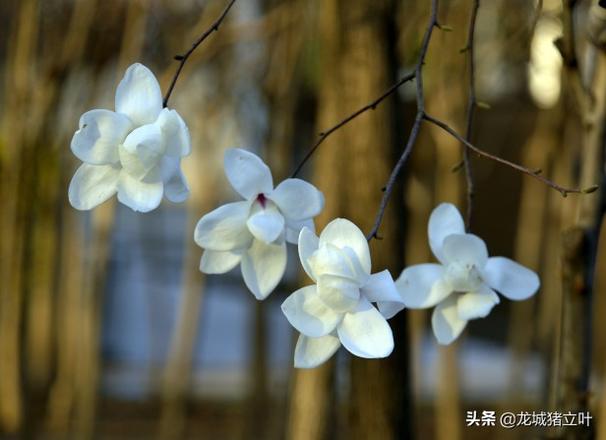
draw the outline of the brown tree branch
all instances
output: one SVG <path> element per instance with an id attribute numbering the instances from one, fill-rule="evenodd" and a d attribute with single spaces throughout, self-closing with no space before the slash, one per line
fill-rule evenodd
<path id="1" fill-rule="evenodd" d="M 474 46 L 475 26 L 478 12 L 480 4 L 480 0 L 473 0 L 472 8 L 465 51 L 469 53 L 468 60 L 468 65 L 469 71 L 468 82 L 469 90 L 468 95 L 465 139 L 471 142 L 472 131 L 475 109 L 477 104 L 475 84 L 475 50 Z M 470 159 L 469 147 L 463 144 L 463 158 L 466 180 L 466 192 L 467 196 L 466 217 L 466 229 L 470 230 L 473 211 L 473 203 L 475 192 L 472 166 Z"/>
<path id="2" fill-rule="evenodd" d="M 386 207 L 392 192 L 393 188 L 402 168 L 408 159 L 416 142 L 419 134 L 422 121 L 425 114 L 425 103 L 422 72 L 434 27 L 438 27 L 438 0 L 432 0 L 430 15 L 423 39 L 417 63 L 414 72 L 416 80 L 416 97 L 417 113 L 406 145 L 391 174 L 385 187 L 378 211 L 372 228 L 367 237 L 368 242 L 373 238 L 378 238 L 378 230 L 383 219 Z"/>
<path id="3" fill-rule="evenodd" d="M 541 175 L 539 171 L 530 169 L 489 153 L 475 146 L 458 133 L 452 128 L 444 122 L 425 113 L 423 119 L 439 127 L 446 132 L 462 143 L 468 148 L 480 156 L 494 161 L 507 166 L 532 177 L 540 181 L 559 192 L 565 197 L 569 194 L 574 193 L 592 193 L 598 188 L 597 184 L 584 189 L 564 187 Z"/>
<path id="4" fill-rule="evenodd" d="M 187 60 L 199 45 L 209 36 L 214 32 L 218 30 L 224 19 L 235 2 L 237 0 L 230 0 L 227 5 L 219 16 L 207 30 L 202 33 L 200 37 L 196 40 L 185 54 L 181 55 L 177 55 L 173 58 L 179 62 L 179 65 L 172 79 L 163 101 L 163 107 L 167 107 L 168 101 L 175 86 L 177 80 Z"/>
<path id="5" fill-rule="evenodd" d="M 309 150 L 294 171 L 291 177 L 295 178 L 302 168 L 323 142 L 334 132 L 362 114 L 369 110 L 375 110 L 378 104 L 396 91 L 403 84 L 412 80 L 416 77 L 416 69 L 415 71 L 408 73 L 395 83 L 380 96 L 373 101 L 354 112 L 329 129 L 321 132 L 317 141 Z"/>

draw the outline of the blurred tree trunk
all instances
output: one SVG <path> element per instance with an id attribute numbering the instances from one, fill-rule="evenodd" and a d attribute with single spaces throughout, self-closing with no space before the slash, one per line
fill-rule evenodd
<path id="1" fill-rule="evenodd" d="M 334 385 L 333 381 L 334 359 L 315 369 L 294 369 L 292 380 L 286 436 L 290 440 L 321 440 L 332 438 L 335 431 Z M 334 123 L 340 117 L 337 68 L 339 32 L 339 13 L 337 0 L 323 0 L 319 5 L 319 37 L 322 44 L 320 55 L 323 80 L 319 84 L 318 113 L 318 131 Z M 337 132 L 317 153 L 306 167 L 314 166 L 314 174 L 313 183 L 325 194 L 326 206 L 316 221 L 317 230 L 321 231 L 327 223 L 341 213 L 340 198 L 342 183 L 338 176 L 340 168 L 338 147 L 343 141 L 342 132 Z"/>
<path id="2" fill-rule="evenodd" d="M 27 232 L 32 222 L 27 210 L 32 204 L 31 178 L 33 174 L 29 166 L 32 160 L 33 150 L 23 116 L 31 98 L 31 88 L 34 72 L 39 31 L 38 14 L 39 4 L 37 0 L 28 0 L 20 3 L 8 45 L 7 67 L 4 107 L 12 110 L 4 112 L 2 120 L 2 132 L 10 134 L 0 141 L 1 154 L 0 193 L 4 202 L 0 214 L 0 229 L 3 235 L 0 244 L 0 432 L 14 433 L 22 426 L 23 416 L 22 381 L 22 321 L 26 275 L 31 265 L 26 251 L 30 238 Z"/>
<path id="3" fill-rule="evenodd" d="M 337 56 L 331 61 L 337 64 L 337 82 L 332 85 L 337 94 L 339 113 L 342 117 L 374 99 L 395 80 L 395 64 L 392 58 L 389 19 L 394 13 L 395 2 L 363 0 L 355 3 L 339 1 L 337 7 L 339 38 Z M 382 195 L 381 189 L 386 183 L 394 162 L 394 145 L 400 152 L 404 139 L 395 139 L 393 120 L 394 111 L 393 100 L 388 100 L 375 110 L 360 117 L 355 123 L 343 129 L 341 145 L 327 145 L 339 165 L 325 172 L 333 172 L 341 182 L 340 198 L 345 202 L 339 214 L 351 220 L 367 233 L 371 229 Z M 408 431 L 408 423 L 402 421 L 409 415 L 403 411 L 408 395 L 408 355 L 402 336 L 407 329 L 403 314 L 391 322 L 396 338 L 396 349 L 388 359 L 368 360 L 351 356 L 350 395 L 347 401 L 349 433 L 346 438 L 359 439 L 377 438 L 384 439 L 395 438 Z M 371 241 L 373 272 L 387 268 L 394 272 L 401 267 L 403 244 L 403 224 L 396 224 L 395 212 L 402 212 L 401 198 L 402 192 L 400 183 L 390 202 L 380 230 L 380 236 L 385 239 Z M 320 155 L 317 160 L 325 162 Z"/>

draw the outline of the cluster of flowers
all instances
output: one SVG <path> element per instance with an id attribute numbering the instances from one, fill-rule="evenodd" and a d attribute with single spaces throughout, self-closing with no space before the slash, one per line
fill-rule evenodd
<path id="1" fill-rule="evenodd" d="M 313 218 L 323 210 L 324 196 L 314 186 L 300 179 L 287 179 L 274 187 L 271 171 L 259 157 L 242 149 L 230 149 L 225 152 L 224 167 L 228 181 L 245 200 L 226 204 L 203 216 L 196 226 L 194 239 L 204 250 L 199 269 L 206 274 L 224 274 L 239 265 L 245 284 L 258 300 L 263 300 L 277 287 L 285 272 L 287 260 L 286 243 L 297 244 L 301 265 L 313 283 L 292 293 L 282 304 L 282 312 L 300 334 L 295 350 L 295 367 L 314 368 L 329 359 L 342 344 L 352 354 L 366 358 L 384 358 L 392 352 L 394 345 L 393 335 L 387 320 L 405 308 L 435 308 L 432 317 L 433 332 L 440 344 L 449 344 L 459 336 L 469 320 L 485 317 L 500 300 L 497 291 L 509 299 L 524 300 L 539 289 L 539 277 L 532 271 L 505 257 L 489 257 L 485 243 L 477 236 L 466 233 L 462 217 L 454 205 L 444 203 L 435 208 L 430 217 L 428 227 L 429 245 L 438 262 L 407 267 L 395 282 L 388 270 L 372 273 L 368 242 L 359 228 L 348 219 L 334 219 L 316 236 Z M 117 89 L 115 100 L 116 111 L 92 110 L 83 115 L 71 144 L 72 152 L 84 162 L 75 173 L 69 188 L 69 201 L 76 209 L 89 210 L 117 194 L 119 201 L 136 211 L 147 212 L 156 208 L 164 196 L 175 203 L 187 199 L 189 189 L 180 168 L 181 157 L 188 155 L 191 148 L 187 126 L 176 111 L 163 108 L 160 88 L 154 74 L 141 64 L 133 64 L 126 72 Z"/>

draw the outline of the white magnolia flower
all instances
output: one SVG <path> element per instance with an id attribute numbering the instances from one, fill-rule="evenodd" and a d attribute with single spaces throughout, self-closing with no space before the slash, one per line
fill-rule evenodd
<path id="1" fill-rule="evenodd" d="M 450 344 L 460 335 L 469 320 L 486 317 L 494 306 L 500 302 L 495 290 L 511 300 L 523 300 L 529 298 L 538 290 L 540 283 L 538 276 L 531 270 L 505 257 L 489 257 L 484 241 L 475 235 L 465 233 L 464 222 L 457 208 L 453 204 L 443 203 L 436 207 L 430 217 L 428 228 L 429 242 L 432 252 L 441 264 L 420 264 L 406 268 L 397 280 L 396 284 L 408 308 L 429 308 L 435 306 L 432 317 L 432 327 L 439 344 Z"/>
<path id="2" fill-rule="evenodd" d="M 318 238 L 310 229 L 303 228 L 299 236 L 299 254 L 302 265 L 308 275 L 317 284 L 299 289 L 288 297 L 282 304 L 282 310 L 291 324 L 301 333 L 295 348 L 295 366 L 299 368 L 313 368 L 324 362 L 334 354 L 341 344 L 354 355 L 365 358 L 384 358 L 392 352 L 394 345 L 392 332 L 386 320 L 405 307 L 388 270 L 371 275 L 371 260 L 367 240 L 356 225 L 345 219 L 337 219 L 329 223 Z M 370 303 L 376 301 L 379 311 Z"/>
<path id="3" fill-rule="evenodd" d="M 286 179 L 275 188 L 270 170 L 260 158 L 249 152 L 239 149 L 227 149 L 224 158 L 224 166 L 226 175 L 232 186 L 245 200 L 224 205 L 203 216 L 196 226 L 194 238 L 197 244 L 205 249 L 200 266 L 201 271 L 208 274 L 218 274 L 227 272 L 240 263 L 243 277 L 247 286 L 257 299 L 264 299 L 272 292 L 282 278 L 286 268 L 286 242 L 296 243 L 299 231 L 304 225 L 314 229 L 313 218 L 323 210 L 324 196 L 314 186 L 300 179 Z"/>
<path id="4" fill-rule="evenodd" d="M 188 155 L 191 148 L 188 128 L 177 112 L 162 107 L 162 96 L 159 84 L 151 71 L 141 64 L 133 64 L 127 70 L 116 91 L 115 102 L 115 112 L 103 109 L 94 109 L 83 114 L 71 143 L 71 150 L 83 163 L 72 178 L 68 193 L 70 202 L 75 209 L 88 210 L 102 203 L 117 193 L 119 201 L 136 211 L 147 212 L 158 207 L 164 194 L 172 202 L 182 202 L 188 197 L 189 189 L 180 168 L 181 157 Z"/>

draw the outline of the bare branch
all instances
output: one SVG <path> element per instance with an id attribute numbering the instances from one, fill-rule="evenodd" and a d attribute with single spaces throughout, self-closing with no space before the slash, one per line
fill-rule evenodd
<path id="1" fill-rule="evenodd" d="M 532 177 L 542 182 L 552 188 L 558 191 L 565 197 L 569 194 L 574 193 L 590 193 L 595 191 L 598 187 L 595 185 L 584 189 L 564 187 L 541 175 L 539 170 L 533 170 L 518 164 L 509 161 L 498 156 L 493 155 L 475 146 L 458 133 L 452 128 L 444 122 L 427 114 L 423 114 L 423 119 L 439 127 L 443 130 L 448 133 L 471 150 L 480 156 L 494 161 L 507 166 Z"/>
<path id="2" fill-rule="evenodd" d="M 387 182 L 373 226 L 367 237 L 368 241 L 378 237 L 378 231 L 385 213 L 386 208 L 394 186 L 397 179 L 404 165 L 408 159 L 417 140 L 423 118 L 425 114 L 425 104 L 422 71 L 429 46 L 434 27 L 437 27 L 438 23 L 437 17 L 438 11 L 438 0 L 432 0 L 430 15 L 423 39 L 414 74 L 416 79 L 416 96 L 417 114 L 406 145 Z"/>
<path id="3" fill-rule="evenodd" d="M 331 134 L 362 114 L 369 110 L 375 110 L 378 104 L 392 94 L 402 85 L 414 79 L 416 75 L 416 70 L 407 74 L 395 83 L 380 96 L 373 101 L 354 112 L 329 129 L 321 132 L 317 141 L 310 149 L 294 171 L 291 177 L 295 178 L 302 168 L 315 152 L 318 148 Z"/>
<path id="4" fill-rule="evenodd" d="M 237 0 L 230 0 L 227 5 L 219 16 L 207 30 L 202 33 L 200 37 L 196 40 L 185 54 L 174 56 L 175 60 L 179 61 L 179 65 L 172 79 L 163 101 L 163 107 L 167 107 L 168 101 L 175 86 L 177 80 L 187 60 L 199 45 L 210 35 L 218 30 L 224 19 L 235 2 Z"/>
<path id="5" fill-rule="evenodd" d="M 469 82 L 469 87 L 467 107 L 467 116 L 465 138 L 467 141 L 471 141 L 472 131 L 475 109 L 477 105 L 475 83 L 475 50 L 474 46 L 475 26 L 478 12 L 480 4 L 480 0 L 473 0 L 472 8 L 468 32 L 467 41 L 465 49 L 468 54 Z M 466 230 L 470 229 L 473 210 L 473 202 L 475 193 L 473 176 L 473 172 L 470 159 L 469 148 L 463 144 L 463 162 L 465 171 L 467 192 L 466 221 Z"/>

